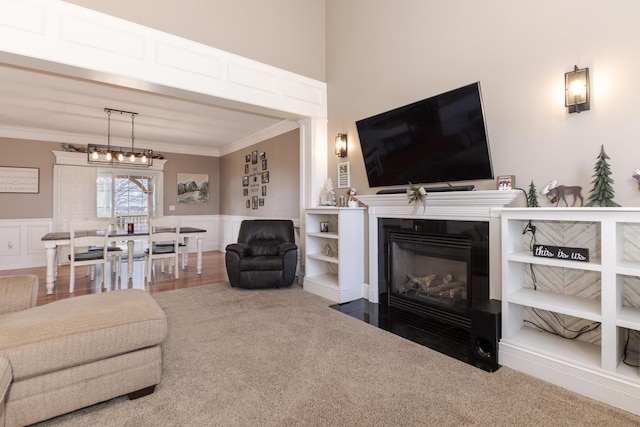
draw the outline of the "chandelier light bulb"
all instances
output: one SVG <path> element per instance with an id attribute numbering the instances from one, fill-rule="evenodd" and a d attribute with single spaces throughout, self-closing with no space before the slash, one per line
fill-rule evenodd
<path id="1" fill-rule="evenodd" d="M 147 158 L 145 154 L 143 154 L 141 158 L 141 163 L 147 163 Z"/>
<path id="2" fill-rule="evenodd" d="M 108 151 L 106 154 L 106 160 L 110 161 L 112 160 L 112 156 L 111 152 Z"/>
<path id="3" fill-rule="evenodd" d="M 135 162 L 135 156 L 132 152 L 129 158 L 130 162 L 133 163 Z"/>
<path id="4" fill-rule="evenodd" d="M 95 149 L 92 153 L 92 159 L 94 160 L 98 160 L 99 156 L 97 149 L 96 151 Z"/>
<path id="5" fill-rule="evenodd" d="M 124 157 L 123 153 L 119 152 L 117 157 L 118 159 L 118 161 L 123 161 Z"/>

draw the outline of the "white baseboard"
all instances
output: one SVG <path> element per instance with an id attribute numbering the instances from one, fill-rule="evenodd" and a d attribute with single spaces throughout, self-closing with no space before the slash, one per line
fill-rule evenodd
<path id="1" fill-rule="evenodd" d="M 499 346 L 499 364 L 517 370 L 588 397 L 640 416 L 640 388 L 637 383 L 628 380 L 621 376 L 617 376 L 607 372 L 583 367 L 577 364 L 548 357 L 538 353 L 516 346 L 501 342 Z"/>

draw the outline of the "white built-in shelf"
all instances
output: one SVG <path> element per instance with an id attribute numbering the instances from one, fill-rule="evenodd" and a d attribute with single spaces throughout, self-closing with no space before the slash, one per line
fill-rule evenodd
<path id="1" fill-rule="evenodd" d="M 339 260 L 337 257 L 324 255 L 325 254 L 316 253 L 312 253 L 314 254 L 308 254 L 307 257 L 313 259 L 331 263 L 335 264 L 339 264 Z"/>
<path id="2" fill-rule="evenodd" d="M 310 292 L 324 297 L 338 303 L 343 303 L 364 297 L 364 271 L 365 249 L 364 236 L 365 226 L 365 208 L 352 208 L 320 207 L 309 209 L 305 212 L 305 276 L 303 282 L 303 289 Z M 320 223 L 328 223 L 329 232 L 320 231 Z M 327 244 L 334 256 L 325 256 Z"/>
<path id="3" fill-rule="evenodd" d="M 561 360 L 564 362 L 575 363 L 594 369 L 599 369 L 601 364 L 601 350 L 600 346 L 578 340 L 571 340 L 543 331 L 530 327 L 523 327 L 507 339 L 502 340 L 510 345 L 519 347 L 528 351 L 537 353 L 544 357 L 548 357 Z"/>
<path id="4" fill-rule="evenodd" d="M 622 260 L 617 263 L 616 269 L 616 273 L 621 275 L 634 276 L 640 276 L 640 262 L 636 261 L 632 261 Z"/>
<path id="5" fill-rule="evenodd" d="M 640 289 L 634 289 L 640 281 L 640 259 L 628 259 L 634 252 L 624 250 L 637 247 L 640 233 L 640 208 L 506 208 L 501 210 L 502 268 L 502 334 L 499 351 L 499 363 L 527 373 L 631 412 L 640 415 L 640 369 L 624 365 L 626 341 L 629 331 L 640 331 L 640 301 L 631 304 L 627 299 L 640 293 Z M 529 221 L 539 230 L 549 227 L 537 235 L 537 243 L 555 246 L 589 246 L 591 252 L 601 255 L 586 262 L 535 257 L 529 247 L 530 240 L 522 235 Z M 588 335 L 574 339 L 568 339 L 528 326 L 532 309 L 538 309 L 569 316 L 567 329 L 600 323 L 600 327 Z M 534 277 L 539 285 L 537 291 L 532 288 Z M 566 231 L 568 242 L 562 240 Z"/>
<path id="6" fill-rule="evenodd" d="M 307 236 L 320 238 L 337 240 L 339 237 L 338 233 L 334 232 L 309 232 L 311 233 L 307 233 Z"/>
<path id="7" fill-rule="evenodd" d="M 640 331 L 640 309 L 636 308 L 628 307 L 622 307 L 619 312 L 617 316 L 617 326 Z"/>
<path id="8" fill-rule="evenodd" d="M 305 280 L 317 283 L 334 288 L 337 290 L 339 286 L 338 275 L 334 274 L 327 273 L 313 276 L 305 276 Z"/>
<path id="9" fill-rule="evenodd" d="M 577 269 L 595 271 L 601 271 L 601 263 L 599 258 L 590 258 L 590 262 L 585 262 L 539 257 L 533 256 L 530 251 L 526 252 L 521 250 L 520 252 L 511 253 L 506 256 L 509 261 L 539 265 L 543 265 L 555 267 Z"/>
<path id="10" fill-rule="evenodd" d="M 597 322 L 601 322 L 601 309 L 599 300 L 568 295 L 542 290 L 524 289 L 520 289 L 508 295 L 508 302 L 539 309 L 586 319 Z"/>

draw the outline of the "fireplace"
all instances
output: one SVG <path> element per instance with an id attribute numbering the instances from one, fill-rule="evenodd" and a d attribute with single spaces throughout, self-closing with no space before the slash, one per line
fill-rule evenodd
<path id="1" fill-rule="evenodd" d="M 400 220 L 385 218 L 379 220 L 383 231 L 380 235 L 379 247 L 384 248 L 385 263 L 379 263 L 379 277 L 386 286 L 388 306 L 392 309 L 398 309 L 425 318 L 432 318 L 443 323 L 462 327 L 466 329 L 470 328 L 470 315 L 472 306 L 489 300 L 489 254 L 488 223 L 480 221 L 422 220 Z"/>

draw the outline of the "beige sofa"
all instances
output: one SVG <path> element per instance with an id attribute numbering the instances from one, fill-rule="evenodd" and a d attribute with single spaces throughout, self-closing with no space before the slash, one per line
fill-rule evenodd
<path id="1" fill-rule="evenodd" d="M 0 427 L 22 426 L 47 419 L 116 397 L 128 394 L 130 398 L 136 398 L 153 392 L 161 377 L 162 365 L 160 344 L 167 335 L 167 322 L 165 313 L 150 295 L 142 290 L 122 290 L 70 298 L 35 307 L 39 280 L 33 275 L 0 276 Z"/>

